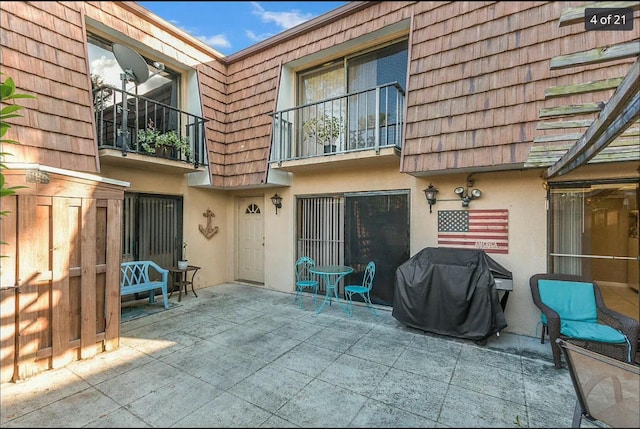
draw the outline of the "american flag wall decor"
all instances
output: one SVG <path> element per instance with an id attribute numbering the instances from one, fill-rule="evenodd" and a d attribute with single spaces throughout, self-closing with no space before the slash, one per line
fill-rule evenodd
<path id="1" fill-rule="evenodd" d="M 481 249 L 487 253 L 495 253 L 508 254 L 508 210 L 503 209 L 495 210 L 438 210 L 438 247 L 447 247 Z"/>

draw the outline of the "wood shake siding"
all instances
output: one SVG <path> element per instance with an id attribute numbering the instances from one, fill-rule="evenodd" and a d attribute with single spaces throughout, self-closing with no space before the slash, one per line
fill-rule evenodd
<path id="1" fill-rule="evenodd" d="M 558 19 L 562 10 L 585 2 L 475 2 L 433 3 L 421 2 L 416 4 L 407 101 L 406 131 L 401 170 L 407 173 L 419 175 L 447 169 L 506 169 L 510 166 L 521 166 L 527 158 L 533 139 L 542 133 L 535 130 L 540 110 L 551 106 L 582 103 L 593 99 L 593 94 L 573 96 L 559 100 L 544 100 L 545 89 L 551 86 L 596 80 L 613 76 L 623 77 L 631 61 L 623 61 L 617 66 L 606 64 L 567 70 L 549 71 L 550 59 L 555 56 L 633 39 L 633 32 L 585 32 L 583 26 L 559 28 Z M 613 91 L 597 94 L 601 100 L 607 100 Z"/>
<path id="2" fill-rule="evenodd" d="M 410 6 L 413 2 L 373 2 L 371 6 L 294 36 L 269 45 L 253 54 L 238 58 L 233 55 L 228 58 L 228 112 L 225 130 L 227 142 L 227 150 L 225 173 L 225 182 L 227 187 L 237 187 L 258 185 L 266 181 L 267 167 L 271 138 L 271 113 L 276 110 L 278 84 L 282 65 L 305 56 L 324 50 L 343 42 L 408 18 L 411 12 Z"/>
<path id="3" fill-rule="evenodd" d="M 536 129 L 542 111 L 563 105 L 606 102 L 615 88 L 563 97 L 544 97 L 548 88 L 624 76 L 633 58 L 614 62 L 551 70 L 550 61 L 554 57 L 639 39 L 636 31 L 585 31 L 583 25 L 558 26 L 559 16 L 568 8 L 589 4 L 585 2 L 353 2 L 226 58 L 134 2 L 0 2 L 2 71 L 16 80 L 19 91 L 36 95 L 36 100 L 25 100 L 24 118 L 15 118 L 17 139 L 23 144 L 11 149 L 15 159 L 85 172 L 100 172 L 86 51 L 86 31 L 94 31 L 103 35 L 110 27 L 136 48 L 173 59 L 182 72 L 196 70 L 202 107 L 212 187 L 230 189 L 266 184 L 272 130 L 271 115 L 276 109 L 282 69 L 311 55 L 320 53 L 305 68 L 371 48 L 400 36 L 410 36 L 405 125 L 400 171 L 419 176 L 434 172 L 457 169 L 472 171 L 523 168 L 534 141 L 554 134 L 554 130 Z M 366 36 L 401 22 L 407 25 L 380 40 Z M 594 119 L 596 112 L 571 119 Z M 331 57 L 322 53 L 332 48 Z"/>
<path id="4" fill-rule="evenodd" d="M 10 2 L 0 2 L 0 40 L 2 51 L 2 71 L 6 77 L 13 77 L 20 92 L 35 95 L 37 99 L 25 99 L 21 102 L 23 117 L 14 119 L 13 139 L 20 141 L 21 145 L 12 145 L 9 151 L 12 155 L 7 161 L 37 163 L 55 167 L 88 172 L 99 171 L 90 89 L 90 82 L 87 72 L 88 68 L 83 40 L 85 39 L 83 19 L 78 2 Z"/>

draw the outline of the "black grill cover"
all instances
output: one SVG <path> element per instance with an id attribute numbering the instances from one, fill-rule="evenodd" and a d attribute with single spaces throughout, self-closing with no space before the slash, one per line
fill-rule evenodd
<path id="1" fill-rule="evenodd" d="M 506 327 L 507 325 L 498 295 L 494 278 L 512 279 L 512 273 L 493 260 L 483 250 L 448 248 L 425 248 L 395 269 L 396 273 L 392 315 L 399 321 L 411 327 L 438 334 L 473 340 L 483 340 Z"/>

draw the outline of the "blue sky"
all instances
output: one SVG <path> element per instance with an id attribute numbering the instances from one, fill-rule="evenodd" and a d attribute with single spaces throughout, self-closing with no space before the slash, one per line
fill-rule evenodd
<path id="1" fill-rule="evenodd" d="M 142 6 L 201 40 L 224 55 L 230 55 L 299 24 L 348 3 L 344 1 L 285 1 L 281 2 L 231 1 L 139 1 L 138 3 Z"/>

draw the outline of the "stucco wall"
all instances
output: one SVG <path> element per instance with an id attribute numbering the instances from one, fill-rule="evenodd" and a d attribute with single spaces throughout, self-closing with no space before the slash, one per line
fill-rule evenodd
<path id="1" fill-rule="evenodd" d="M 268 226 L 265 231 L 265 288 L 289 292 L 294 290 L 293 264 L 295 260 L 295 195 L 392 190 L 410 190 L 410 251 L 412 256 L 424 247 L 437 247 L 437 210 L 461 210 L 461 201 L 440 201 L 434 206 L 431 215 L 422 190 L 431 183 L 440 190 L 438 197 L 442 199 L 456 199 L 453 188 L 466 185 L 466 175 L 453 175 L 419 178 L 402 174 L 391 166 L 370 171 L 364 168 L 317 173 L 295 174 L 291 188 L 276 190 L 283 198 L 283 206 L 277 216 L 268 198 L 274 193 L 265 194 L 267 206 L 265 221 Z M 545 203 L 546 193 L 538 172 L 513 171 L 501 173 L 478 173 L 474 174 L 475 186 L 483 192 L 482 197 L 471 202 L 470 209 L 509 209 L 509 254 L 488 254 L 496 261 L 513 272 L 514 290 L 510 295 L 505 314 L 509 327 L 504 331 L 533 336 L 537 335 L 536 328 L 540 313 L 532 303 L 528 282 L 529 276 L 546 270 L 546 216 Z"/>
<path id="2" fill-rule="evenodd" d="M 202 267 L 193 281 L 196 289 L 225 282 L 234 278 L 227 268 L 233 261 L 230 257 L 233 252 L 229 246 L 229 238 L 233 231 L 233 218 L 229 219 L 228 206 L 232 205 L 230 197 L 226 192 L 209 189 L 204 189 L 187 186 L 186 176 L 180 176 L 153 171 L 138 169 L 104 166 L 103 170 L 104 176 L 130 182 L 131 186 L 125 191 L 169 195 L 183 195 L 183 231 L 184 239 L 187 243 L 187 258 L 190 264 Z M 208 240 L 199 230 L 199 225 L 207 226 L 207 218 L 202 215 L 209 209 L 216 215 L 212 219 L 212 226 L 218 226 L 218 232 Z"/>

